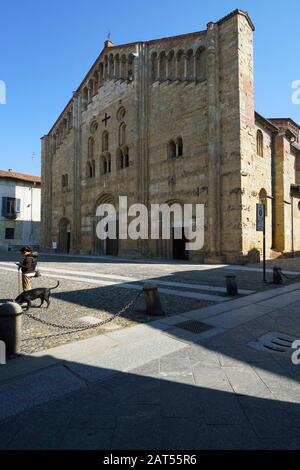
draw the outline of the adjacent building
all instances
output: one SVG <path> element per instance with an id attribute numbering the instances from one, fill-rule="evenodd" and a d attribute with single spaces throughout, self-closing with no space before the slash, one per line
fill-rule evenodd
<path id="1" fill-rule="evenodd" d="M 263 203 L 266 208 L 267 256 L 300 251 L 300 164 L 299 125 L 290 119 L 267 119 L 254 111 L 253 24 L 247 12 L 236 10 L 218 21 L 209 23 L 204 31 L 150 41 L 119 45 L 106 40 L 103 50 L 47 135 L 42 138 L 42 213 L 41 242 L 44 249 L 51 249 L 53 241 L 57 241 L 59 251 L 77 253 L 162 258 L 187 258 L 203 262 L 243 262 L 257 258 L 262 252 L 262 233 L 256 231 L 256 204 Z M 202 251 L 185 253 L 185 243 L 180 243 L 174 237 L 170 240 L 115 240 L 99 241 L 96 235 L 96 209 L 100 203 L 110 203 L 117 207 L 119 195 L 127 196 L 129 204 L 142 203 L 149 207 L 151 203 L 203 204 L 205 208 L 205 242 Z"/>
<path id="2" fill-rule="evenodd" d="M 16 249 L 27 244 L 37 247 L 40 243 L 40 222 L 41 200 L 41 179 L 40 177 L 9 171 L 0 171 L 0 193 L 1 205 L 0 228 L 0 249 L 11 250 Z"/>

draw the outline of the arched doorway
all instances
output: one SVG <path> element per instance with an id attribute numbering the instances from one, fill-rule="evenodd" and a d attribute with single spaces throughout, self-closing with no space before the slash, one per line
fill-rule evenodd
<path id="1" fill-rule="evenodd" d="M 119 232 L 118 215 L 118 211 L 116 214 L 116 238 L 107 238 L 104 240 L 98 238 L 96 230 L 98 224 L 101 220 L 101 217 L 96 216 L 96 212 L 99 205 L 104 204 L 110 204 L 114 206 L 117 212 L 118 208 L 115 202 L 115 198 L 111 194 L 105 193 L 100 196 L 96 203 L 94 208 L 93 227 L 93 250 L 95 254 L 109 256 L 118 256 L 119 249 L 118 230 Z"/>
<path id="2" fill-rule="evenodd" d="M 71 244 L 71 225 L 69 220 L 65 218 L 64 218 L 60 220 L 59 225 L 59 239 L 58 248 L 60 252 L 64 253 L 68 253 L 70 252 Z"/>
<path id="3" fill-rule="evenodd" d="M 162 228 L 163 218 L 161 213 L 160 215 L 160 240 L 158 240 L 158 256 L 162 258 L 172 259 L 179 260 L 189 260 L 189 255 L 186 249 L 186 244 L 188 241 L 185 235 L 185 232 L 183 216 L 183 205 L 182 201 L 178 200 L 170 200 L 165 203 L 170 207 L 175 204 L 181 207 L 182 217 L 176 220 L 173 213 L 171 213 L 170 224 L 171 231 L 169 239 L 162 239 Z"/>

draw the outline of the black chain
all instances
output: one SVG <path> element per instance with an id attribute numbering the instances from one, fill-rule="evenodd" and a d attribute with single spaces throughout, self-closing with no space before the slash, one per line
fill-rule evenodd
<path id="1" fill-rule="evenodd" d="M 299 278 L 300 276 L 300 274 L 297 275 L 293 277 L 290 277 L 285 274 L 281 271 L 281 275 L 288 280 L 294 280 Z"/>
<path id="2" fill-rule="evenodd" d="M 24 311 L 24 315 L 31 319 L 48 326 L 64 330 L 67 330 L 62 333 L 41 337 L 29 338 L 24 338 L 23 341 L 28 341 L 36 339 L 43 339 L 78 332 L 100 327 L 107 324 L 111 322 L 128 310 L 132 306 L 135 304 L 138 299 L 142 294 L 142 292 L 139 292 L 136 297 L 132 300 L 124 307 L 117 313 L 112 315 L 111 317 L 96 324 L 85 326 L 66 326 L 53 323 L 47 321 L 36 317 L 28 312 Z"/>

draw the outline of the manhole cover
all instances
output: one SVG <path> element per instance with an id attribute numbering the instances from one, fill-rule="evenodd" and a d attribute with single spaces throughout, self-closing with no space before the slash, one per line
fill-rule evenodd
<path id="1" fill-rule="evenodd" d="M 193 333 L 201 333 L 209 330 L 215 327 L 212 326 L 195 320 L 188 320 L 175 325 L 173 326 L 189 331 Z"/>
<path id="2" fill-rule="evenodd" d="M 291 354 L 291 348 L 293 343 L 297 338 L 278 332 L 270 332 L 263 335 L 256 341 L 248 343 L 249 346 L 255 349 L 262 351 L 274 353 L 287 354 L 285 353 Z"/>

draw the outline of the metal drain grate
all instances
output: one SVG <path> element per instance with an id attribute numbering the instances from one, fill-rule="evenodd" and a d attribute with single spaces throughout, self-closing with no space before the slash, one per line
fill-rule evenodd
<path id="1" fill-rule="evenodd" d="M 261 336 L 257 341 L 248 343 L 249 346 L 255 349 L 262 351 L 270 352 L 274 353 L 289 354 L 291 353 L 292 343 L 297 339 L 290 336 L 282 333 L 276 332 L 270 332 Z"/>
<path id="2" fill-rule="evenodd" d="M 199 334 L 214 328 L 213 326 L 200 322 L 196 320 L 189 320 L 173 325 L 175 326 L 182 329 L 189 331 L 193 333 Z"/>

